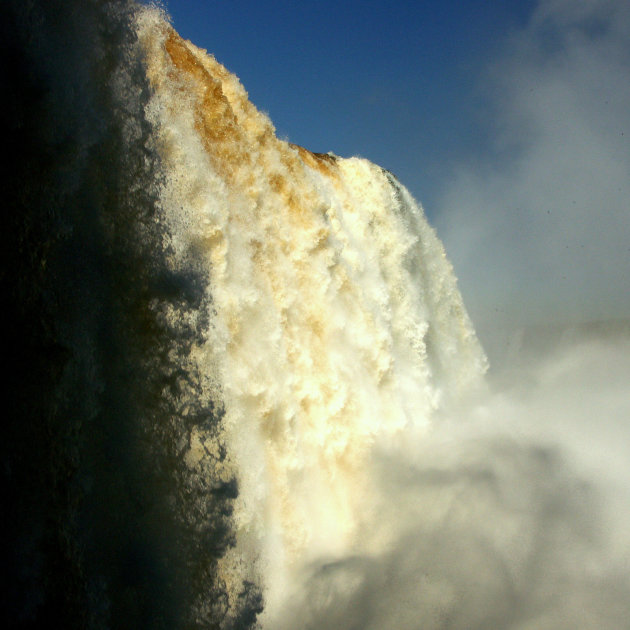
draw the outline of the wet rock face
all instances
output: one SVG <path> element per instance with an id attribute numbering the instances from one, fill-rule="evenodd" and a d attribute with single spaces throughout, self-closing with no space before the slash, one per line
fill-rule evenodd
<path id="1" fill-rule="evenodd" d="M 5 529 L 0 614 L 5 627 L 48 628 L 53 621 L 65 627 L 194 627 L 198 623 L 229 626 L 216 563 L 232 543 L 230 513 L 237 487 L 232 475 L 207 472 L 202 501 L 185 491 L 191 476 L 180 455 L 194 428 L 202 425 L 209 434 L 216 430 L 223 412 L 218 404 L 198 398 L 198 375 L 180 364 L 201 334 L 208 310 L 204 274 L 196 267 L 167 264 L 168 246 L 158 220 L 159 157 L 148 152 L 152 128 L 144 115 L 149 89 L 135 34 L 136 7 L 131 3 L 15 3 L 3 3 L 2 32 L 3 63 L 1 81 L 8 111 L 4 133 L 9 159 L 1 174 L 5 206 L 1 216 L 3 339 L 7 362 L 4 392 L 7 412 L 2 422 L 1 477 Z M 243 589 L 244 608 L 256 611 L 259 601 L 251 586 Z M 213 459 L 219 462 L 226 456 L 218 435 Z M 182 317 L 163 318 L 166 310 Z"/>

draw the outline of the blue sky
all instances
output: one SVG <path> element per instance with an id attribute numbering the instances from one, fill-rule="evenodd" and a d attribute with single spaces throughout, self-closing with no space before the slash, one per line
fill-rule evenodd
<path id="1" fill-rule="evenodd" d="M 380 0 L 341 2 L 322 1 L 218 2 L 171 0 L 166 3 L 178 33 L 207 50 L 239 77 L 255 105 L 270 115 L 279 135 L 316 152 L 332 151 L 342 156 L 361 155 L 393 171 L 431 213 L 438 179 L 451 162 L 476 151 L 479 143 L 484 143 L 484 103 L 476 80 L 509 33 L 523 26 L 534 5 L 530 0 L 490 3 L 469 0 L 433 2 L 387 2 Z"/>
<path id="2" fill-rule="evenodd" d="M 213 2 L 170 0 L 166 4 L 177 32 L 207 50 L 240 78 L 254 104 L 271 117 L 279 136 L 314 151 L 363 156 L 392 171 L 423 205 L 454 265 L 464 299 L 478 328 L 491 329 L 507 321 L 517 324 L 630 318 L 630 2 L 623 0 L 514 0 L 497 3 L 444 0 L 440 2 L 284 2 Z"/>

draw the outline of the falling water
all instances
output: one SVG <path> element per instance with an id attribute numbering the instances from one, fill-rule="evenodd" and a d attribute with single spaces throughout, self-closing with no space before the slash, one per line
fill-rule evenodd
<path id="1" fill-rule="evenodd" d="M 484 419 L 499 402 L 472 403 L 483 395 L 486 360 L 464 308 L 446 253 L 418 205 L 394 175 L 364 159 L 314 153 L 276 138 L 272 123 L 250 103 L 240 82 L 209 54 L 177 36 L 162 11 L 125 2 L 94 2 L 17 4 L 5 9 L 4 36 L 10 150 L 19 157 L 4 174 L 11 213 L 4 218 L 5 288 L 11 318 L 6 341 L 15 362 L 9 377 L 12 415 L 2 456 L 12 531 L 7 550 L 12 581 L 3 594 L 6 618 L 32 628 L 53 616 L 68 627 L 235 628 L 514 628 L 569 627 L 580 595 L 591 593 L 584 627 L 612 627 L 626 614 L 627 575 L 604 571 L 596 529 L 583 519 L 600 497 L 566 472 L 563 458 L 546 445 L 508 437 Z M 575 571 L 573 552 L 592 564 Z M 532 592 L 535 579 L 549 597 Z M 569 546 L 553 546 L 562 532 Z"/>

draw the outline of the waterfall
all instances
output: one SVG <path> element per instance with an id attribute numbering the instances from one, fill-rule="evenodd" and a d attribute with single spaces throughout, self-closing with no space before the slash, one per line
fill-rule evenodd
<path id="1" fill-rule="evenodd" d="M 573 473 L 569 460 L 549 441 L 494 420 L 522 413 L 503 397 L 487 393 L 485 357 L 459 293 L 451 264 L 420 206 L 392 173 L 361 158 L 316 153 L 277 138 L 272 122 L 252 104 L 239 80 L 207 53 L 179 37 L 161 9 L 128 1 L 6 3 L 2 17 L 9 152 L 15 157 L 2 173 L 8 210 L 3 217 L 5 344 L 10 358 L 2 477 L 10 533 L 3 542 L 9 583 L 1 597 L 6 627 L 39 627 L 54 619 L 68 628 L 377 628 L 381 629 L 507 627 L 576 627 L 577 599 L 589 593 L 583 627 L 614 628 L 627 612 L 624 537 L 603 536 L 586 515 L 600 513 L 600 495 Z M 545 414 L 533 405 L 524 415 Z"/>
<path id="2" fill-rule="evenodd" d="M 426 429 L 444 397 L 459 394 L 482 376 L 485 360 L 466 313 L 443 248 L 415 201 L 393 175 L 365 160 L 311 152 L 276 138 L 272 123 L 251 104 L 238 80 L 204 51 L 181 39 L 156 11 L 146 11 L 139 18 L 139 36 L 153 93 L 146 113 L 155 128 L 155 149 L 162 158 L 163 178 L 159 204 L 177 258 L 197 258 L 208 272 L 208 291 L 214 305 L 204 343 L 193 349 L 197 369 L 204 375 L 209 398 L 220 399 L 225 407 L 224 436 L 240 487 L 234 513 L 238 542 L 234 550 L 240 561 L 244 549 L 257 556 L 274 577 L 269 588 L 282 591 L 293 567 L 318 556 L 359 551 L 361 520 L 370 515 L 369 480 L 365 464 L 374 446 L 406 428 Z M 188 456 L 195 466 L 203 465 L 202 445 L 212 440 L 200 429 Z"/>

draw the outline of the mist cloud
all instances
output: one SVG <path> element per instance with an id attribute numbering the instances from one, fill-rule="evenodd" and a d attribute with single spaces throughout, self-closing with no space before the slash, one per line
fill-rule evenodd
<path id="1" fill-rule="evenodd" d="M 503 57 L 489 69 L 486 86 L 494 154 L 480 157 L 477 162 L 460 164 L 452 178 L 446 182 L 437 217 L 438 230 L 456 270 L 464 297 L 473 318 L 482 331 L 503 319 L 522 324 L 546 321 L 586 321 L 595 319 L 624 318 L 630 316 L 630 199 L 630 6 L 623 0 L 580 2 L 573 0 L 541 0 L 525 29 L 507 40 Z"/>
<path id="2" fill-rule="evenodd" d="M 495 387 L 480 405 L 444 419 L 422 440 L 410 439 L 408 453 L 382 454 L 373 464 L 379 517 L 370 523 L 368 534 L 386 542 L 381 553 L 334 558 L 314 563 L 290 597 L 282 618 L 273 620 L 274 628 L 373 630 L 480 630 L 490 628 L 505 630 L 616 630 L 625 626 L 630 615 L 630 542 L 626 525 L 630 516 L 627 446 L 629 437 L 630 400 L 624 393 L 630 374 L 630 342 L 593 339 L 564 346 L 548 357 L 520 367 L 502 387 Z"/>

